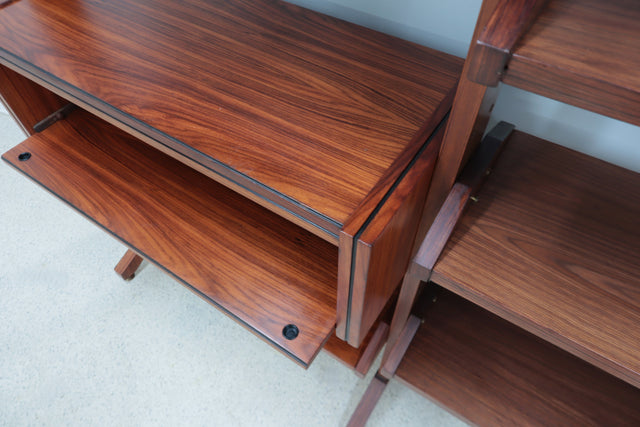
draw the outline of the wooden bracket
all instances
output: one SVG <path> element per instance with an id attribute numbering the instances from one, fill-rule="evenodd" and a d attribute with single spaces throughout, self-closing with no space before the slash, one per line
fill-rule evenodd
<path id="1" fill-rule="evenodd" d="M 68 116 L 71 112 L 77 108 L 76 104 L 69 103 L 63 107 L 48 116 L 34 125 L 33 128 L 34 132 L 38 133 L 43 131 L 58 121 L 62 120 Z"/>

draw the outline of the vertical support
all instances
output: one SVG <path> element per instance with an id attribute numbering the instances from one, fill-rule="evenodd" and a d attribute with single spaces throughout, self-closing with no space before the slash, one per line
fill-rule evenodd
<path id="1" fill-rule="evenodd" d="M 461 78 L 453 103 L 444 138 L 423 213 L 423 219 L 420 226 L 418 236 L 424 236 L 434 218 L 470 154 L 481 140 L 485 130 L 498 93 L 497 88 L 492 88 L 473 82 L 467 78 L 470 66 L 469 58 L 473 55 L 476 43 L 471 43 L 464 66 Z M 497 5 L 499 0 L 484 0 L 480 12 L 472 40 L 476 40 L 491 16 Z"/>
<path id="2" fill-rule="evenodd" d="M 392 350 L 408 320 L 421 283 L 429 279 L 430 272 L 424 272 L 417 263 L 412 262 L 404 278 L 390 327 L 387 345 L 383 354 L 382 365 L 384 366 L 386 362 L 389 358 Z M 389 373 L 385 373 L 387 377 L 390 377 Z"/>
<path id="3" fill-rule="evenodd" d="M 351 427 L 364 427 L 367 421 L 386 387 L 388 380 L 382 377 L 377 373 L 372 380 L 346 426 Z"/>

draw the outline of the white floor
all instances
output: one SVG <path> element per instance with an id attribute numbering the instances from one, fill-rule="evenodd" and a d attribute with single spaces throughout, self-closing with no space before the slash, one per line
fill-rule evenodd
<path id="1" fill-rule="evenodd" d="M 344 426 L 373 374 L 362 380 L 326 353 L 321 353 L 311 367 L 305 371 L 149 264 L 131 282 L 123 282 L 112 270 L 125 250 L 118 242 L 3 162 L 0 166 L 0 425 L 77 425 L 141 425 Z M 370 420 L 369 426 L 451 426 L 464 424 L 409 389 L 391 381 Z M 3 153 L 24 138 L 16 125 L 0 107 L 0 148 Z"/>

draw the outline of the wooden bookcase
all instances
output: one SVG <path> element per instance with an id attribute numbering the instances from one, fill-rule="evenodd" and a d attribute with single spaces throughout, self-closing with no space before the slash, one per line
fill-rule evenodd
<path id="1" fill-rule="evenodd" d="M 639 425 L 640 413 L 640 175 L 516 130 L 502 123 L 477 146 L 477 124 L 486 123 L 482 109 L 493 96 L 489 87 L 502 82 L 639 125 L 640 99 L 640 3 L 627 1 L 569 0 L 532 1 L 485 1 L 454 105 L 429 199 L 434 200 L 449 192 L 444 202 L 425 210 L 435 218 L 403 282 L 382 367 L 352 418 L 352 425 L 363 425 L 389 379 L 396 378 L 475 425 Z M 455 111 L 465 104 L 465 115 Z"/>
<path id="2" fill-rule="evenodd" d="M 460 59 L 277 0 L 139 1 L 18 0 L 0 5 L 0 91 L 3 101 L 31 137 L 4 155 L 3 159 L 123 242 L 129 249 L 116 271 L 130 278 L 143 256 L 305 367 L 323 346 L 363 374 L 386 338 L 385 315 L 411 257 L 412 246 L 462 65 Z"/>

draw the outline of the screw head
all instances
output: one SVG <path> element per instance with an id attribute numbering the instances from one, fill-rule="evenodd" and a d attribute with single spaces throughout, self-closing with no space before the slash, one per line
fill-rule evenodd
<path id="1" fill-rule="evenodd" d="M 299 330 L 297 326 L 292 324 L 289 324 L 284 327 L 282 332 L 284 337 L 288 340 L 292 340 L 296 338 L 299 334 Z"/>

